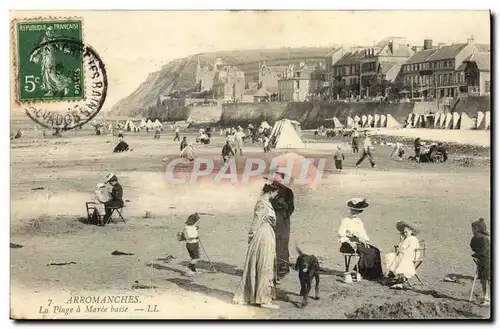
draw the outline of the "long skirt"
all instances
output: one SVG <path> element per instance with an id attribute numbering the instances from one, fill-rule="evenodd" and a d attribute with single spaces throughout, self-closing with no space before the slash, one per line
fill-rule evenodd
<path id="1" fill-rule="evenodd" d="M 379 249 L 373 246 L 369 245 L 366 247 L 362 244 L 357 244 L 357 252 L 360 256 L 357 266 L 360 274 L 363 278 L 369 280 L 373 280 L 377 279 L 381 277 L 383 273 L 380 253 Z M 355 252 L 349 244 L 343 243 L 340 248 L 340 252 L 345 253 L 353 253 Z"/>
<path id="2" fill-rule="evenodd" d="M 263 223 L 256 232 L 249 245 L 248 249 L 242 277 L 239 287 L 232 301 L 239 304 L 269 304 L 275 296 L 274 285 L 275 246 L 275 236 L 273 228 L 267 223 Z"/>
<path id="3" fill-rule="evenodd" d="M 285 217 L 284 213 L 278 210 L 276 213 L 277 221 L 275 230 L 276 240 L 276 261 L 277 265 L 278 279 L 282 278 L 285 275 L 290 272 L 289 261 L 290 255 L 289 251 L 290 229 L 290 218 Z"/>

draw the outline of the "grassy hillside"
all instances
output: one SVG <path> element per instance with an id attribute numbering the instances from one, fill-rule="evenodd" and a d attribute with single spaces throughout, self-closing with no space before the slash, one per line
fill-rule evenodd
<path id="1" fill-rule="evenodd" d="M 116 103 L 111 110 L 112 115 L 122 115 L 133 116 L 141 114 L 144 109 L 155 104 L 159 96 L 167 94 L 174 90 L 189 90 L 194 88 L 198 58 L 202 66 L 213 63 L 215 59 L 220 58 L 227 63 L 233 65 L 240 67 L 243 71 L 253 71 L 257 70 L 259 61 L 265 60 L 267 65 L 273 65 L 276 63 L 286 61 L 292 63 L 306 60 L 307 59 L 317 62 L 319 58 L 324 58 L 329 50 L 329 48 L 321 47 L 305 47 L 301 48 L 291 48 L 244 50 L 226 51 L 207 53 L 203 53 L 188 57 L 174 60 L 162 67 L 161 70 L 150 74 L 147 78 L 132 94 Z"/>

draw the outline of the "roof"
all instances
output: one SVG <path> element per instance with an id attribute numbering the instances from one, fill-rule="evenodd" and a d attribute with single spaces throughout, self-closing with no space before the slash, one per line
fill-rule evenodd
<path id="1" fill-rule="evenodd" d="M 476 48 L 481 52 L 490 52 L 490 45 L 488 44 L 476 44 Z"/>
<path id="2" fill-rule="evenodd" d="M 385 79 L 390 82 L 394 82 L 396 79 L 400 71 L 403 64 L 399 63 L 396 63 L 392 65 L 392 66 L 385 74 Z"/>
<path id="3" fill-rule="evenodd" d="M 490 53 L 486 52 L 475 52 L 466 58 L 463 62 L 464 63 L 471 62 L 476 63 L 477 66 L 480 71 L 490 71 Z"/>
<path id="4" fill-rule="evenodd" d="M 451 59 L 453 59 L 468 45 L 465 43 L 461 44 L 456 44 L 442 47 L 442 48 L 437 49 L 437 51 L 428 58 L 428 61 L 433 61 Z"/>
<path id="5" fill-rule="evenodd" d="M 347 65 L 357 64 L 359 59 L 361 58 L 361 51 L 356 51 L 354 52 L 349 52 L 347 53 L 338 60 L 334 65 L 334 66 Z"/>
<path id="6" fill-rule="evenodd" d="M 412 64 L 425 62 L 429 60 L 429 58 L 439 49 L 427 49 L 429 50 L 424 50 L 416 53 L 411 57 L 408 60 L 405 64 Z"/>
<path id="7" fill-rule="evenodd" d="M 379 68 L 378 73 L 381 74 L 386 74 L 395 64 L 396 63 L 384 62 L 379 64 Z"/>

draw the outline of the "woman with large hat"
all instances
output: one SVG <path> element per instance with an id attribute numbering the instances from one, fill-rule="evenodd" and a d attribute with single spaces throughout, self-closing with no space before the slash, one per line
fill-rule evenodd
<path id="1" fill-rule="evenodd" d="M 413 261 L 416 255 L 416 251 L 419 247 L 419 239 L 415 236 L 419 233 L 417 228 L 413 225 L 404 221 L 400 221 L 395 225 L 400 234 L 400 240 L 396 252 L 392 252 L 385 255 L 384 260 L 388 272 L 388 276 L 395 279 L 395 283 L 400 285 L 416 274 Z"/>
<path id="2" fill-rule="evenodd" d="M 338 231 L 339 241 L 341 243 L 340 252 L 345 253 L 358 253 L 360 256 L 358 264 L 358 271 L 362 277 L 362 278 L 371 280 L 380 278 L 382 274 L 381 260 L 379 249 L 369 243 L 369 238 L 365 230 L 363 222 L 358 216 L 361 213 L 369 206 L 365 199 L 357 198 L 353 198 L 347 201 L 347 206 L 349 210 L 349 215 L 341 220 L 340 226 Z M 344 280 L 348 281 L 351 276 L 346 276 Z"/>

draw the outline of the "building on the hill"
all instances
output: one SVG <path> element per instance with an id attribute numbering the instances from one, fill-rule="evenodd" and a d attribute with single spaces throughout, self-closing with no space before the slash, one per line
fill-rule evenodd
<path id="1" fill-rule="evenodd" d="M 338 98 L 342 98 L 360 95 L 360 66 L 361 60 L 364 56 L 364 49 L 368 47 L 352 47 L 349 52 L 344 53 L 338 61 L 333 64 L 331 77 L 332 79 L 330 83 L 333 97 Z"/>
<path id="2" fill-rule="evenodd" d="M 461 78 L 460 81 L 460 85 L 459 89 L 461 93 L 466 93 L 470 95 L 477 96 L 490 95 L 491 89 L 491 77 L 490 52 L 474 52 L 464 60 L 462 64 L 457 70 Z"/>
<path id="3" fill-rule="evenodd" d="M 386 95 L 386 91 L 395 80 L 402 66 L 414 53 L 410 47 L 406 42 L 405 38 L 399 37 L 388 37 L 377 43 L 374 47 L 366 48 L 361 51 L 360 66 L 360 95 L 369 97 Z"/>
<path id="4" fill-rule="evenodd" d="M 404 92 L 411 98 L 444 98 L 457 98 L 462 87 L 466 86 L 465 79 L 465 72 L 459 69 L 462 65 L 464 61 L 474 53 L 485 52 L 489 52 L 489 45 L 476 44 L 473 38 L 469 38 L 466 43 L 455 44 L 437 47 L 432 47 L 432 40 L 426 40 L 423 51 L 415 53 L 402 67 L 399 78 L 404 85 Z M 482 77 L 486 77 L 485 73 Z"/>
<path id="5" fill-rule="evenodd" d="M 217 67 L 214 77 L 214 85 L 213 90 L 215 99 L 221 99 L 227 101 L 236 101 L 240 99 L 245 90 L 246 83 L 244 73 L 237 68 L 229 65 L 226 65 L 221 67 Z"/>
<path id="6" fill-rule="evenodd" d="M 278 80 L 284 77 L 287 67 L 286 65 L 280 66 L 268 66 L 264 60 L 263 62 L 259 62 L 259 86 L 264 87 L 275 89 L 279 88 L 278 87 Z"/>
<path id="7" fill-rule="evenodd" d="M 312 95 L 319 93 L 324 86 L 326 79 L 326 71 L 321 63 L 316 66 L 309 66 L 302 62 L 299 69 L 295 70 L 293 65 L 290 65 L 287 69 L 285 77 L 284 77 L 278 81 L 278 93 L 280 101 L 295 102 L 302 102 L 310 99 Z"/>
<path id="8" fill-rule="evenodd" d="M 343 47 L 335 47 L 329 51 L 325 59 L 325 71 L 326 77 L 325 86 L 327 88 L 326 95 L 333 95 L 333 82 L 335 77 L 333 69 L 336 62 L 342 58 L 345 53 Z"/>

